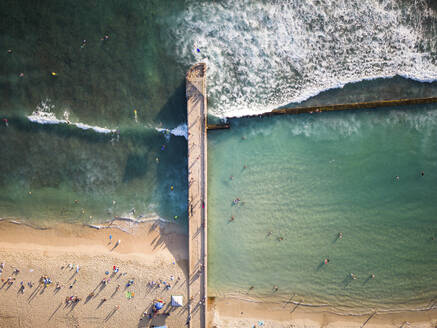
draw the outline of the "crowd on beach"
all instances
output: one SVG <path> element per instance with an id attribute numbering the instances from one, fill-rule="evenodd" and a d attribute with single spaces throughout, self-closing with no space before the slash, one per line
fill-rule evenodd
<path id="1" fill-rule="evenodd" d="M 23 271 L 13 265 L 7 265 L 4 261 L 0 265 L 0 274 L 2 285 L 0 289 L 6 287 L 5 292 L 11 289 L 19 282 L 17 294 L 29 294 L 29 302 L 36 296 L 43 293 L 46 290 L 52 289 L 55 296 L 60 292 L 61 298 L 66 308 L 74 309 L 79 303 L 85 304 L 94 299 L 97 299 L 100 293 L 108 286 L 113 286 L 114 290 L 110 296 L 101 297 L 98 307 L 100 307 L 111 299 L 117 300 L 117 304 L 113 305 L 110 318 L 119 310 L 122 303 L 120 298 L 120 291 L 124 284 L 124 292 L 127 301 L 134 299 L 137 285 L 137 277 L 127 272 L 122 272 L 119 265 L 112 265 L 111 269 L 105 271 L 100 283 L 86 295 L 79 295 L 83 292 L 83 288 L 76 288 L 75 285 L 81 278 L 82 271 L 80 264 L 67 263 L 59 267 L 59 277 L 53 278 L 53 270 L 51 270 L 51 275 L 42 272 L 37 282 L 34 280 L 19 280 L 20 275 L 29 278 L 28 269 L 30 273 L 40 270 L 29 269 L 27 268 Z M 168 277 L 149 280 L 140 279 L 142 285 L 140 291 L 146 289 L 146 296 L 151 296 L 156 295 L 160 298 L 171 296 L 167 292 L 173 288 L 182 286 L 180 276 L 175 276 L 169 272 Z M 154 304 L 158 301 L 150 299 L 145 305 L 149 309 L 143 312 L 139 320 L 150 319 L 157 315 L 170 316 L 172 308 L 158 309 Z M 90 272 L 94 276 L 98 275 L 97 271 L 91 271 L 87 268 L 84 274 L 89 276 Z M 66 272 L 70 272 L 68 281 L 63 281 L 62 277 Z M 1 276 L 6 276 L 7 272 L 10 272 L 7 278 Z M 166 302 L 159 300 L 163 306 Z M 184 288 L 180 293 L 185 294 Z M 89 281 L 84 276 L 84 281 Z M 121 244 L 119 240 L 116 244 Z M 31 275 L 34 276 L 36 272 Z"/>

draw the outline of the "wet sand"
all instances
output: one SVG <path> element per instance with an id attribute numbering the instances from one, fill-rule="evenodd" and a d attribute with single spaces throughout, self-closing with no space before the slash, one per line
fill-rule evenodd
<path id="1" fill-rule="evenodd" d="M 437 309 L 422 311 L 417 311 L 394 313 L 381 313 L 361 315 L 340 315 L 321 308 L 312 308 L 289 302 L 280 303 L 254 302 L 228 298 L 210 298 L 208 308 L 210 312 L 209 317 L 210 321 L 208 326 L 219 328 L 255 327 L 272 328 L 340 328 L 353 327 L 359 328 L 363 327 L 370 328 L 413 328 L 428 328 L 437 326 Z"/>
<path id="2" fill-rule="evenodd" d="M 57 224 L 47 230 L 40 230 L 6 221 L 0 221 L 0 261 L 5 263 L 1 278 L 5 280 L 0 285 L 0 327 L 148 327 L 154 325 L 166 324 L 170 327 L 183 327 L 187 319 L 187 307 L 170 308 L 170 295 L 182 295 L 186 306 L 187 294 L 187 238 L 185 228 L 178 225 L 166 223 L 152 223 L 134 224 L 130 222 L 117 222 L 124 232 L 117 228 L 98 229 L 72 224 Z M 163 311 L 171 315 L 157 315 L 151 320 L 142 316 L 145 311 L 150 312 L 153 299 L 160 299 L 166 302 Z M 38 283 L 42 275 L 48 276 L 53 282 L 46 287 Z M 66 305 L 65 299 L 70 296 L 78 296 L 81 300 L 76 304 Z M 153 281 L 157 283 L 161 279 L 172 286 L 168 290 L 163 282 L 159 287 L 150 287 L 149 282 Z M 15 278 L 14 284 L 5 283 L 9 276 Z M 130 287 L 125 286 L 131 278 L 135 281 Z M 113 273 L 113 265 L 119 266 L 119 272 Z M 101 283 L 104 278 L 111 279 L 108 284 Z M 128 292 L 134 292 L 134 296 L 128 300 Z M 24 291 L 20 291 L 20 281 L 23 281 Z M 55 289 L 57 282 L 62 286 L 59 290 Z M 20 269 L 19 273 L 13 274 L 15 268 Z M 32 288 L 28 287 L 28 282 L 34 283 Z M 95 296 L 86 297 L 93 291 Z M 76 265 L 80 268 L 76 274 Z M 108 240 L 111 233 L 112 241 Z M 118 239 L 121 243 L 116 246 Z"/>

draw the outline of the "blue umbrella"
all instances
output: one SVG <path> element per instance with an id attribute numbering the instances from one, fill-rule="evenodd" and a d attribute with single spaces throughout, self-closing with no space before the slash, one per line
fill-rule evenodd
<path id="1" fill-rule="evenodd" d="M 154 307 L 158 310 L 162 309 L 164 304 L 162 302 L 158 302 L 154 304 Z"/>

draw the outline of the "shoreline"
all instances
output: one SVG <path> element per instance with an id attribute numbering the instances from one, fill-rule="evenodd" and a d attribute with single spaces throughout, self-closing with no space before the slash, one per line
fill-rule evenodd
<path id="1" fill-rule="evenodd" d="M 288 305 L 293 305 L 308 309 L 311 311 L 319 309 L 334 315 L 347 317 L 352 316 L 364 316 L 369 315 L 375 312 L 379 314 L 394 314 L 416 312 L 423 312 L 437 310 L 437 302 L 432 299 L 422 303 L 406 304 L 405 303 L 393 304 L 389 307 L 378 308 L 378 305 L 362 307 L 350 306 L 336 306 L 326 303 L 306 302 L 307 297 L 305 296 L 293 294 L 286 296 L 282 295 L 274 296 L 263 296 L 238 293 L 223 293 L 219 295 L 209 296 L 208 299 L 226 300 L 232 302 L 238 302 L 252 304 L 264 304 L 273 307 Z"/>
<path id="2" fill-rule="evenodd" d="M 370 327 L 381 328 L 408 327 L 427 328 L 437 324 L 437 308 L 432 308 L 427 310 L 391 312 L 376 311 L 365 314 L 341 314 L 332 312 L 325 308 L 304 306 L 290 302 L 275 303 L 263 302 L 252 302 L 240 299 L 234 299 L 223 297 L 209 297 L 210 319 L 210 326 L 219 328 L 224 327 L 234 328 L 249 324 L 254 327 L 258 327 L 257 323 L 263 322 L 263 327 L 292 327 L 296 328 L 343 327 Z"/>
<path id="3" fill-rule="evenodd" d="M 120 267 L 122 272 L 127 267 L 128 274 L 120 279 L 123 283 L 134 271 L 135 281 L 142 285 L 147 285 L 147 279 L 156 280 L 158 275 L 165 275 L 165 271 L 185 275 L 182 279 L 185 283 L 188 273 L 188 259 L 187 236 L 182 226 L 173 223 L 165 224 L 159 222 L 137 224 L 127 221 L 123 222 L 127 232 L 114 228 L 98 230 L 82 224 L 57 223 L 53 227 L 41 230 L 22 224 L 17 224 L 4 219 L 0 223 L 0 262 L 6 262 L 5 269 L 1 277 L 5 279 L 16 266 L 22 271 L 16 276 L 17 280 L 8 291 L 0 289 L 0 311 L 6 315 L 0 319 L 0 327 L 9 327 L 20 326 L 13 320 L 27 320 L 31 318 L 33 322 L 50 327 L 70 327 L 69 320 L 74 316 L 78 322 L 90 327 L 105 326 L 105 311 L 95 311 L 102 313 L 90 319 L 89 314 L 96 309 L 83 303 L 88 292 L 105 276 L 103 269 L 109 270 L 114 262 L 123 263 Z M 317 306 L 313 307 L 294 301 L 273 302 L 265 299 L 245 299 L 226 296 L 221 297 L 208 297 L 208 327 L 227 328 L 256 325 L 262 322 L 264 327 L 292 327 L 297 328 L 310 327 L 361 327 L 367 319 L 366 327 L 386 328 L 397 327 L 428 327 L 432 324 L 437 324 L 437 308 L 393 312 L 377 311 L 377 313 L 356 314 L 334 313 L 331 308 Z M 148 327 L 148 325 L 139 325 L 141 314 L 155 298 L 163 294 L 166 302 L 173 291 L 157 292 L 135 287 L 135 300 L 140 299 L 139 305 L 118 294 L 108 300 L 101 308 L 111 313 L 116 305 L 120 307 L 108 322 L 110 326 L 127 320 L 141 327 Z M 53 314 L 56 307 L 52 300 L 45 299 L 46 312 L 27 300 L 32 290 L 26 286 L 23 296 L 17 292 L 20 280 L 37 282 L 37 277 L 47 273 L 55 282 L 60 281 L 63 285 L 55 302 L 61 307 Z M 95 259 L 102 269 L 97 273 L 87 272 L 86 284 L 79 287 L 79 282 L 70 290 L 65 286 L 72 281 L 61 281 L 71 275 L 70 271 L 60 270 L 69 262 L 81 264 L 77 280 L 82 282 L 82 273 L 91 270 L 90 265 Z M 183 327 L 186 321 L 187 307 L 183 307 L 180 314 L 170 316 L 167 321 L 168 327 Z M 66 295 L 77 295 L 83 299 L 75 309 L 69 312 L 61 304 Z M 184 306 L 187 299 L 187 285 L 182 283 L 177 291 L 184 296 Z M 53 285 L 42 295 L 37 294 L 36 299 L 46 297 L 52 298 Z M 109 249 L 119 238 L 122 243 L 114 250 Z M 109 233 L 114 234 L 111 246 L 108 241 Z M 112 295 L 114 286 L 110 283 L 108 288 Z M 161 238 L 163 243 L 156 243 L 156 238 Z M 142 270 L 146 277 L 139 277 Z M 90 303 L 97 304 L 97 300 L 91 300 Z M 169 264 L 174 259 L 177 265 Z"/>

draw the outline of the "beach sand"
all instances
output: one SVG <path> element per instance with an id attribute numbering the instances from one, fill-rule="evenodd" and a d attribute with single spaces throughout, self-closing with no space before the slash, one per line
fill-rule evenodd
<path id="1" fill-rule="evenodd" d="M 179 225 L 166 223 L 150 223 L 134 224 L 130 222 L 118 222 L 125 232 L 117 228 L 95 229 L 78 224 L 57 224 L 46 231 L 5 221 L 0 221 L 0 261 L 5 263 L 1 277 L 6 280 L 10 277 L 17 278 L 11 286 L 7 283 L 0 283 L 0 327 L 148 327 L 165 323 L 170 327 L 184 327 L 187 319 L 187 307 L 170 308 L 170 295 L 182 295 L 186 304 L 187 288 L 186 282 L 187 266 L 187 237 L 185 228 Z M 147 318 L 141 319 L 144 311 L 149 311 L 154 299 L 160 299 L 167 303 L 164 307 L 165 312 L 171 310 L 169 316 L 157 315 L 151 321 Z M 162 283 L 160 287 L 149 288 L 148 283 L 160 279 L 172 285 L 168 291 Z M 37 283 L 42 275 L 47 275 L 54 282 L 45 288 Z M 82 300 L 75 305 L 66 305 L 65 300 L 67 296 L 78 296 Z M 100 282 L 105 278 L 112 278 L 106 286 Z M 126 292 L 135 292 L 133 299 L 128 299 Z M 113 265 L 119 266 L 119 273 L 113 274 Z M 125 287 L 130 278 L 134 280 L 133 286 Z M 24 291 L 20 292 L 20 281 L 23 281 Z M 61 285 L 61 289 L 57 291 L 55 287 L 58 281 Z M 95 295 L 89 299 L 86 298 L 93 290 Z M 15 268 L 21 271 L 17 274 L 12 274 Z M 32 288 L 28 287 L 28 282 L 34 283 Z M 114 247 L 119 239 L 121 244 Z M 112 243 L 108 240 L 112 233 Z M 80 266 L 76 274 L 76 265 Z M 71 270 L 69 264 L 74 265 Z"/>
<path id="2" fill-rule="evenodd" d="M 255 302 L 223 297 L 219 298 L 210 298 L 208 306 L 209 310 L 209 327 L 214 328 L 236 328 L 238 327 L 277 328 L 365 328 L 401 328 L 432 328 L 437 327 L 437 310 L 406 312 L 394 313 L 358 315 L 348 316 L 335 314 L 325 309 L 317 308 L 311 308 L 290 303 L 284 303 L 280 304 L 261 302 Z"/>
<path id="3" fill-rule="evenodd" d="M 0 327 L 148 327 L 165 324 L 170 328 L 186 327 L 187 313 L 187 249 L 188 243 L 185 227 L 167 223 L 146 223 L 116 222 L 124 231 L 111 227 L 99 230 L 78 224 L 57 224 L 46 230 L 42 230 L 23 225 L 14 224 L 5 220 L 0 222 L 0 262 L 6 262 L 1 278 L 16 277 L 14 284 L 0 283 Z M 350 327 L 382 328 L 397 327 L 435 328 L 437 324 L 437 310 L 356 316 L 340 316 L 321 308 L 311 308 L 290 303 L 260 303 L 238 299 L 218 297 L 209 299 L 208 327 L 224 328 L 249 327 L 281 328 Z M 171 309 L 169 316 L 159 315 L 151 320 L 142 318 L 143 311 L 149 311 L 154 299 L 161 299 L 167 303 L 164 307 L 166 313 L 169 309 L 170 295 L 183 295 L 184 307 Z M 160 288 L 148 288 L 148 283 L 160 279 L 170 283 L 173 287 L 167 291 L 163 283 Z M 43 274 L 49 276 L 53 283 L 47 287 L 39 286 L 38 281 Z M 66 296 L 78 296 L 82 300 L 75 306 L 65 304 Z M 112 275 L 113 265 L 120 267 L 118 274 Z M 101 284 L 102 278 L 112 278 L 107 285 Z M 128 290 L 136 293 L 130 300 L 126 296 Z M 128 279 L 134 279 L 134 284 L 126 289 Z M 21 280 L 25 287 L 23 294 L 19 292 Z M 58 292 L 55 288 L 57 281 L 63 286 Z M 95 295 L 87 301 L 87 296 L 93 291 Z M 12 274 L 15 268 L 21 271 L 17 274 Z M 28 285 L 28 281 L 34 284 L 31 289 Z M 114 247 L 119 239 L 121 244 Z M 109 234 L 113 237 L 109 243 Z M 75 272 L 79 264 L 79 273 Z"/>

